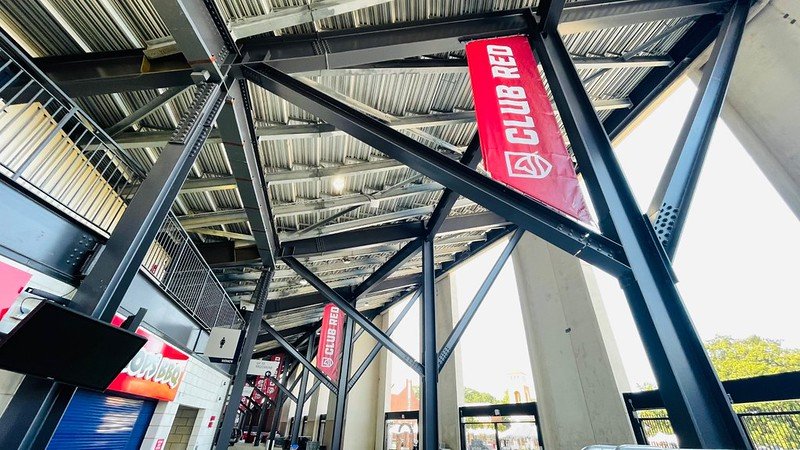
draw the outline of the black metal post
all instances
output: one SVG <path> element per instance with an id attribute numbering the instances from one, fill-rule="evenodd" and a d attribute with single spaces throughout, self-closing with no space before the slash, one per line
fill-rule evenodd
<path id="1" fill-rule="evenodd" d="M 510 239 L 504 250 L 500 255 L 474 297 L 448 337 L 438 354 L 438 366 L 437 371 L 441 371 L 445 365 L 472 319 L 485 298 L 497 277 L 524 233 L 523 229 L 517 229 Z"/>
<path id="2" fill-rule="evenodd" d="M 271 449 L 273 445 L 278 425 L 279 427 L 281 411 L 285 403 L 287 398 L 283 390 L 279 391 L 273 414 L 273 423 L 268 436 L 270 443 L 269 448 Z M 259 422 L 256 435 L 254 442 L 254 446 L 258 448 L 261 437 L 262 427 L 267 415 L 265 411 L 263 416 Z M 288 381 L 290 373 L 294 370 L 296 366 L 292 366 L 283 373 L 282 380 L 284 384 Z M 294 388 L 295 384 L 294 382 L 289 389 L 289 393 Z M 266 405 L 264 405 L 266 410 Z"/>
<path id="3" fill-rule="evenodd" d="M 350 391 L 358 381 L 371 363 L 379 353 L 382 347 L 380 343 L 376 343 L 371 351 L 351 377 L 348 383 L 347 389 Z M 386 332 L 387 336 L 391 336 L 394 331 L 400 324 L 408 312 L 413 306 L 417 299 L 421 295 L 421 291 L 417 291 L 387 330 Z"/>
<path id="4" fill-rule="evenodd" d="M 294 446 L 298 444 L 298 438 L 301 426 L 302 416 L 307 394 L 308 372 L 307 370 L 303 370 L 301 377 L 300 387 L 296 402 L 296 408 L 293 426 L 291 432 L 291 445 Z M 306 357 L 307 360 L 312 360 L 314 348 L 313 341 L 314 343 L 313 337 L 311 337 L 307 346 Z"/>
<path id="5" fill-rule="evenodd" d="M 642 216 L 613 151 L 612 147 L 559 34 L 551 33 L 544 36 L 534 32 L 534 43 L 570 140 L 584 142 L 586 153 L 575 152 L 581 167 L 592 167 L 600 190 L 607 203 L 612 221 L 625 251 L 631 272 L 622 276 L 622 283 L 660 386 L 663 390 L 666 406 L 682 447 L 699 448 L 751 448 L 724 392 L 679 295 L 672 277 L 671 266 L 646 219 Z"/>
<path id="6" fill-rule="evenodd" d="M 288 388 L 276 378 L 274 376 L 270 376 L 269 378 L 287 398 L 291 400 L 296 403 L 298 402 L 298 398 L 292 393 L 293 388 Z"/>
<path id="7" fill-rule="evenodd" d="M 331 450 L 343 450 L 344 427 L 346 416 L 347 396 L 348 392 L 347 387 L 351 362 L 352 350 L 354 345 L 353 334 L 354 321 L 351 315 L 347 315 L 345 320 L 344 339 L 345 344 L 343 348 L 337 390 L 334 421 L 331 444 Z"/>
<path id="8" fill-rule="evenodd" d="M 227 450 L 229 445 L 229 437 L 233 429 L 236 416 L 247 376 L 247 372 L 256 340 L 260 331 L 260 325 L 263 317 L 268 295 L 270 282 L 275 272 L 270 270 L 262 272 L 255 294 L 254 309 L 249 318 L 239 360 L 235 368 L 235 374 L 230 390 L 227 407 L 223 415 L 223 419 L 220 424 L 215 446 L 216 450 Z"/>
<path id="9" fill-rule="evenodd" d="M 422 366 L 410 355 L 381 331 L 378 327 L 373 324 L 370 319 L 361 314 L 357 309 L 334 290 L 331 288 L 293 257 L 285 257 L 282 261 L 291 268 L 314 287 L 328 300 L 344 311 L 347 316 L 351 318 L 380 343 L 388 349 L 418 373 L 422 374 Z"/>
<path id="10" fill-rule="evenodd" d="M 433 237 L 425 238 L 422 261 L 423 265 L 422 306 L 420 310 L 422 332 L 421 337 L 421 353 L 424 371 L 422 377 L 421 390 L 422 434 L 422 450 L 438 450 L 438 392 L 437 387 L 438 375 L 436 337 L 435 306 L 435 274 Z"/>
<path id="11" fill-rule="evenodd" d="M 656 232 L 669 257 L 673 259 L 688 213 L 689 209 L 720 111 L 723 105 L 741 39 L 750 7 L 750 0 L 736 0 L 731 9 L 724 18 L 710 58 L 704 69 L 702 79 L 688 115 L 684 123 L 647 213 L 653 221 Z"/>

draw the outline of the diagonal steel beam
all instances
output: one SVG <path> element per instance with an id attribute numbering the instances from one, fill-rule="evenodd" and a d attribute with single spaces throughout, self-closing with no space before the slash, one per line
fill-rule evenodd
<path id="1" fill-rule="evenodd" d="M 347 384 L 347 390 L 350 391 L 355 385 L 371 363 L 379 353 L 382 347 L 380 343 L 376 343 L 373 348 L 358 368 L 354 372 Z M 417 301 L 422 292 L 418 290 L 412 297 L 387 330 L 386 333 L 389 337 L 401 323 L 404 318 Z"/>
<path id="2" fill-rule="evenodd" d="M 750 0 L 737 0 L 731 10 L 724 18 L 710 57 L 704 68 L 700 85 L 649 207 L 648 213 L 660 240 L 668 256 L 673 259 L 683 229 L 708 148 L 725 98 L 750 7 Z"/>
<path id="3" fill-rule="evenodd" d="M 379 342 L 404 362 L 410 367 L 419 373 L 422 373 L 422 367 L 415 359 L 387 336 L 365 316 L 360 312 L 343 297 L 334 290 L 329 287 L 320 279 L 294 258 L 283 258 L 285 263 L 313 286 L 328 300 L 344 311 L 348 318 L 351 318 L 363 328 Z"/>
<path id="4" fill-rule="evenodd" d="M 624 253 L 618 244 L 569 219 L 526 196 L 476 172 L 367 116 L 271 67 L 264 65 L 257 69 L 242 67 L 242 74 L 251 81 L 314 114 L 401 162 L 483 206 L 508 218 L 522 227 L 564 250 L 611 273 L 621 275 L 628 270 Z"/>
<path id="5" fill-rule="evenodd" d="M 267 332 L 273 336 L 274 340 L 280 344 L 290 355 L 319 380 L 332 392 L 336 395 L 337 391 L 336 386 L 309 361 L 293 346 L 276 330 L 268 323 L 266 321 L 262 321 L 262 326 Z"/>
<path id="6" fill-rule="evenodd" d="M 157 111 L 161 107 L 187 89 L 186 87 L 172 87 L 168 88 L 163 92 L 129 115 L 106 130 L 109 136 L 114 137 L 132 125 L 148 117 Z"/>
<path id="7" fill-rule="evenodd" d="M 441 348 L 438 353 L 437 359 L 438 371 L 441 372 L 469 324 L 491 288 L 502 269 L 524 233 L 523 229 L 517 229 L 491 269 L 475 295 Z"/>
<path id="8" fill-rule="evenodd" d="M 411 241 L 376 270 L 354 290 L 353 298 L 357 299 L 367 294 L 377 287 L 382 282 L 390 276 L 395 270 L 403 265 L 418 253 L 422 246 L 422 238 L 421 237 Z"/>
<path id="9" fill-rule="evenodd" d="M 267 377 L 282 391 L 284 395 L 297 404 L 299 399 L 292 393 L 290 389 L 283 385 L 278 379 L 273 376 Z M 298 409 L 300 406 L 298 404 Z"/>

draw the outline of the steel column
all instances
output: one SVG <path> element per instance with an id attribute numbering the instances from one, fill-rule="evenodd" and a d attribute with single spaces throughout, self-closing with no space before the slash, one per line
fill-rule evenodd
<path id="1" fill-rule="evenodd" d="M 294 270 L 311 285 L 317 289 L 326 299 L 335 304 L 379 342 L 418 373 L 422 374 L 422 366 L 409 354 L 387 336 L 365 316 L 361 313 L 351 304 L 328 286 L 308 269 L 300 263 L 295 258 L 284 258 L 284 263 Z"/>
<path id="2" fill-rule="evenodd" d="M 421 441 L 423 450 L 437 450 L 439 437 L 438 428 L 438 391 L 437 387 L 438 375 L 436 339 L 435 298 L 435 274 L 433 237 L 427 237 L 424 242 L 422 259 L 423 267 L 422 302 L 420 312 L 421 328 L 422 332 L 420 337 L 423 366 L 423 371 L 421 385 L 421 394 L 422 436 Z"/>
<path id="3" fill-rule="evenodd" d="M 344 341 L 345 345 L 342 351 L 342 356 L 338 381 L 335 409 L 335 413 L 331 443 L 331 450 L 343 450 L 344 426 L 346 417 L 347 397 L 348 393 L 347 386 L 349 375 L 351 362 L 352 352 L 354 346 L 353 331 L 354 323 L 353 316 L 348 314 L 345 319 L 344 336 Z"/>
<path id="4" fill-rule="evenodd" d="M 494 282 L 499 274 L 524 233 L 523 229 L 517 229 L 512 236 L 509 241 L 465 311 L 453 329 L 439 352 L 437 358 L 438 362 L 437 373 L 442 370 L 469 324 L 488 293 Z"/>
<path id="5" fill-rule="evenodd" d="M 223 100 L 219 85 L 205 84 L 198 89 L 195 100 L 173 136 L 171 144 L 166 147 L 120 219 L 105 246 L 73 298 L 75 309 L 107 322 L 111 321 L 140 266 L 149 247 L 168 212 L 180 188 L 205 141 Z M 68 403 L 55 398 L 73 394 L 49 381 L 32 380 L 21 385 L 0 421 L 8 431 L 0 433 L 0 448 L 29 448 L 36 442 L 48 441 L 54 431 L 58 420 L 46 420 L 47 416 L 61 417 Z M 43 392 L 43 385 L 50 386 Z"/>
<path id="6" fill-rule="evenodd" d="M 228 440 L 233 429 L 239 403 L 241 402 L 242 392 L 246 381 L 249 364 L 253 354 L 253 349 L 260 331 L 260 327 L 263 317 L 269 291 L 269 285 L 274 272 L 270 270 L 262 272 L 255 294 L 254 308 L 249 318 L 238 364 L 234 366 L 236 370 L 230 390 L 227 406 L 223 415 L 223 419 L 220 424 L 215 446 L 216 450 L 227 450 L 229 445 Z"/>
<path id="7" fill-rule="evenodd" d="M 682 232 L 703 164 L 725 97 L 750 7 L 750 0 L 737 0 L 724 18 L 710 58 L 703 71 L 703 76 L 696 95 L 650 205 L 648 212 L 660 241 L 669 257 L 673 259 Z"/>
<path id="8" fill-rule="evenodd" d="M 288 388 L 279 380 L 273 376 L 270 376 L 269 379 L 278 387 L 280 391 L 282 391 L 284 395 L 297 404 L 299 399 L 292 393 L 292 388 Z M 308 373 L 304 369 L 303 373 Z"/>
<path id="9" fill-rule="evenodd" d="M 241 69 L 246 78 L 317 116 L 399 161 L 485 207 L 503 216 L 565 251 L 577 255 L 582 259 L 616 275 L 620 275 L 628 270 L 622 250 L 617 243 L 586 228 L 528 197 L 452 160 L 409 137 L 325 94 L 271 67 L 264 65 L 257 70 L 247 67 Z"/>
<path id="10" fill-rule="evenodd" d="M 379 353 L 382 347 L 380 343 L 376 343 L 371 351 L 351 377 L 347 386 L 347 390 L 350 391 L 355 385 L 371 363 Z M 421 295 L 421 291 L 417 291 L 410 300 L 387 330 L 386 332 L 387 336 L 391 336 L 394 331 L 400 324 L 408 312 L 413 306 L 417 299 Z"/>
<path id="11" fill-rule="evenodd" d="M 286 397 L 282 389 L 278 394 L 277 400 L 273 412 L 273 423 L 268 436 L 268 440 L 270 441 L 269 448 L 272 449 L 277 428 L 279 424 L 281 411 L 286 401 Z M 266 405 L 264 405 L 264 413 L 261 420 L 259 422 L 256 435 L 256 439 L 254 441 L 254 447 L 260 446 L 261 432 L 264 420 L 266 420 Z M 294 365 L 292 368 L 285 371 L 282 377 L 284 383 L 288 381 L 290 372 L 294 370 Z"/>
<path id="12" fill-rule="evenodd" d="M 542 37 L 537 32 L 533 40 L 570 140 L 582 140 L 587 146 L 586 156 L 576 153 L 581 168 L 591 167 L 595 172 L 600 190 L 609 208 L 610 216 L 630 264 L 631 273 L 622 275 L 625 290 L 660 386 L 664 389 L 667 410 L 683 447 L 706 448 L 751 448 L 724 392 L 679 295 L 672 276 L 671 266 L 646 219 L 642 216 L 600 121 L 593 108 L 561 37 L 555 32 Z"/>
<path id="13" fill-rule="evenodd" d="M 444 224 L 452 209 L 458 199 L 459 195 L 450 188 L 446 188 L 429 219 L 426 225 L 426 232 L 428 236 L 435 236 Z M 475 169 L 482 158 L 478 133 L 476 131 L 459 161 L 462 164 L 471 169 Z"/>

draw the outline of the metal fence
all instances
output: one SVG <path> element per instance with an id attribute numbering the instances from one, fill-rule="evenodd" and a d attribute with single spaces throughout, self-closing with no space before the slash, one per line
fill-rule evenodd
<path id="1" fill-rule="evenodd" d="M 788 373 L 722 382 L 724 387 L 733 400 L 733 407 L 748 437 L 756 450 L 779 450 L 800 449 L 800 380 L 800 372 Z M 639 443 L 664 448 L 679 448 L 678 439 L 672 428 L 658 391 L 649 391 L 625 395 L 634 428 L 638 435 Z"/>
<path id="2" fill-rule="evenodd" d="M 144 176 L 144 171 L 133 163 L 108 135 L 78 108 L 66 95 L 53 85 L 27 60 L 13 57 L 11 52 L 15 49 L 0 35 L 0 107 L 0 173 L 68 215 L 105 236 L 109 235 L 125 209 L 125 199 L 131 197 Z"/>
<path id="3" fill-rule="evenodd" d="M 109 236 L 145 177 L 146 171 L 125 154 L 123 150 L 67 96 L 34 66 L 11 41 L 0 33 L 0 176 L 30 192 L 56 209 L 105 237 Z M 244 322 L 238 310 L 175 217 L 170 213 L 163 224 L 142 265 L 169 295 L 207 329 L 215 326 L 242 327 Z"/>
<path id="4" fill-rule="evenodd" d="M 243 319 L 212 271 L 174 215 L 170 214 L 163 223 L 143 262 L 143 266 L 161 286 L 164 290 L 173 296 L 185 310 L 192 315 L 207 328 L 218 326 L 239 327 L 244 324 Z"/>

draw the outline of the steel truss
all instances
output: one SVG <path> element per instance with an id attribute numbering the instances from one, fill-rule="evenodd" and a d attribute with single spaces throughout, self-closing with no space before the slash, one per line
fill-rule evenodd
<path id="1" fill-rule="evenodd" d="M 136 80 L 131 89 L 175 87 L 149 104 L 154 109 L 202 70 L 209 81 L 201 86 L 190 111 L 144 183 L 138 189 L 105 249 L 75 296 L 80 309 L 109 321 L 154 235 L 222 108 L 218 132 L 233 163 L 234 181 L 243 197 L 246 216 L 252 225 L 261 265 L 265 270 L 254 294 L 256 307 L 247 326 L 244 355 L 233 369 L 236 373 L 216 448 L 226 448 L 252 351 L 262 326 L 303 369 L 297 398 L 286 385 L 291 368 L 283 373 L 270 438 L 274 438 L 279 412 L 286 399 L 296 400 L 298 416 L 308 396 L 323 384 L 337 396 L 332 449 L 342 449 L 347 394 L 383 346 L 395 354 L 422 376 L 423 449 L 438 448 L 437 377 L 523 232 L 528 231 L 620 279 L 655 371 L 670 419 L 684 447 L 702 448 L 751 448 L 694 329 L 675 286 L 670 260 L 676 244 L 680 226 L 663 248 L 648 219 L 641 214 L 608 141 L 631 119 L 625 112 L 613 113 L 603 129 L 559 33 L 571 33 L 656 20 L 706 15 L 697 22 L 721 30 L 703 82 L 662 184 L 666 193 L 655 202 L 678 205 L 683 220 L 724 95 L 750 0 L 626 0 L 609 3 L 542 1 L 537 11 L 523 10 L 275 40 L 253 37 L 237 49 L 212 1 L 168 0 L 155 4 L 186 60 L 168 58 L 144 77 L 137 66 L 142 57 L 135 52 L 60 58 L 41 61 L 51 77 L 61 81 L 73 96 L 107 92 L 121 80 Z M 575 155 L 600 219 L 600 233 L 577 223 L 475 171 L 479 158 L 479 140 L 475 137 L 459 162 L 455 161 L 350 106 L 284 73 L 359 67 L 425 54 L 462 50 L 465 39 L 527 33 L 543 67 Z M 325 237 L 336 245 L 327 247 L 318 239 L 303 239 L 279 246 L 254 150 L 258 139 L 250 112 L 246 80 L 266 89 L 446 187 L 428 223 L 392 225 L 392 234 L 380 236 Z M 493 235 L 493 241 L 518 228 L 444 346 L 437 352 L 435 335 L 434 238 L 451 221 L 446 217 L 460 195 L 490 210 L 503 228 Z M 322 300 L 337 304 L 347 315 L 340 379 L 331 381 L 313 365 L 314 327 L 304 335 L 305 355 L 261 317 L 269 308 L 266 298 L 275 258 L 280 258 L 322 294 Z M 373 292 L 420 250 L 423 254 L 422 274 L 402 286 L 402 295 L 418 289 L 421 296 L 422 360 L 418 362 L 389 337 L 410 308 L 414 298 L 385 333 L 354 306 L 359 298 Z M 295 257 L 345 248 L 382 239 L 409 242 L 363 283 L 351 291 L 333 290 Z M 33 448 L 46 442 L 72 394 L 26 378 L 21 390 L 8 407 L 18 420 L 1 420 L 2 426 L 17 424 L 17 432 L 0 433 L 3 448 Z M 635 112 L 646 106 L 715 35 L 694 26 L 693 42 L 682 43 L 673 58 L 675 66 L 657 64 L 643 91 L 631 96 Z M 361 366 L 349 376 L 353 343 L 364 330 L 379 342 Z M 112 131 L 119 131 L 152 111 L 142 110 Z M 296 444 L 300 421 L 297 416 L 290 437 Z M 268 411 L 264 405 L 259 423 L 259 435 Z M 308 373 L 317 378 L 313 387 L 307 391 Z M 28 436 L 19 436 L 32 423 Z"/>

